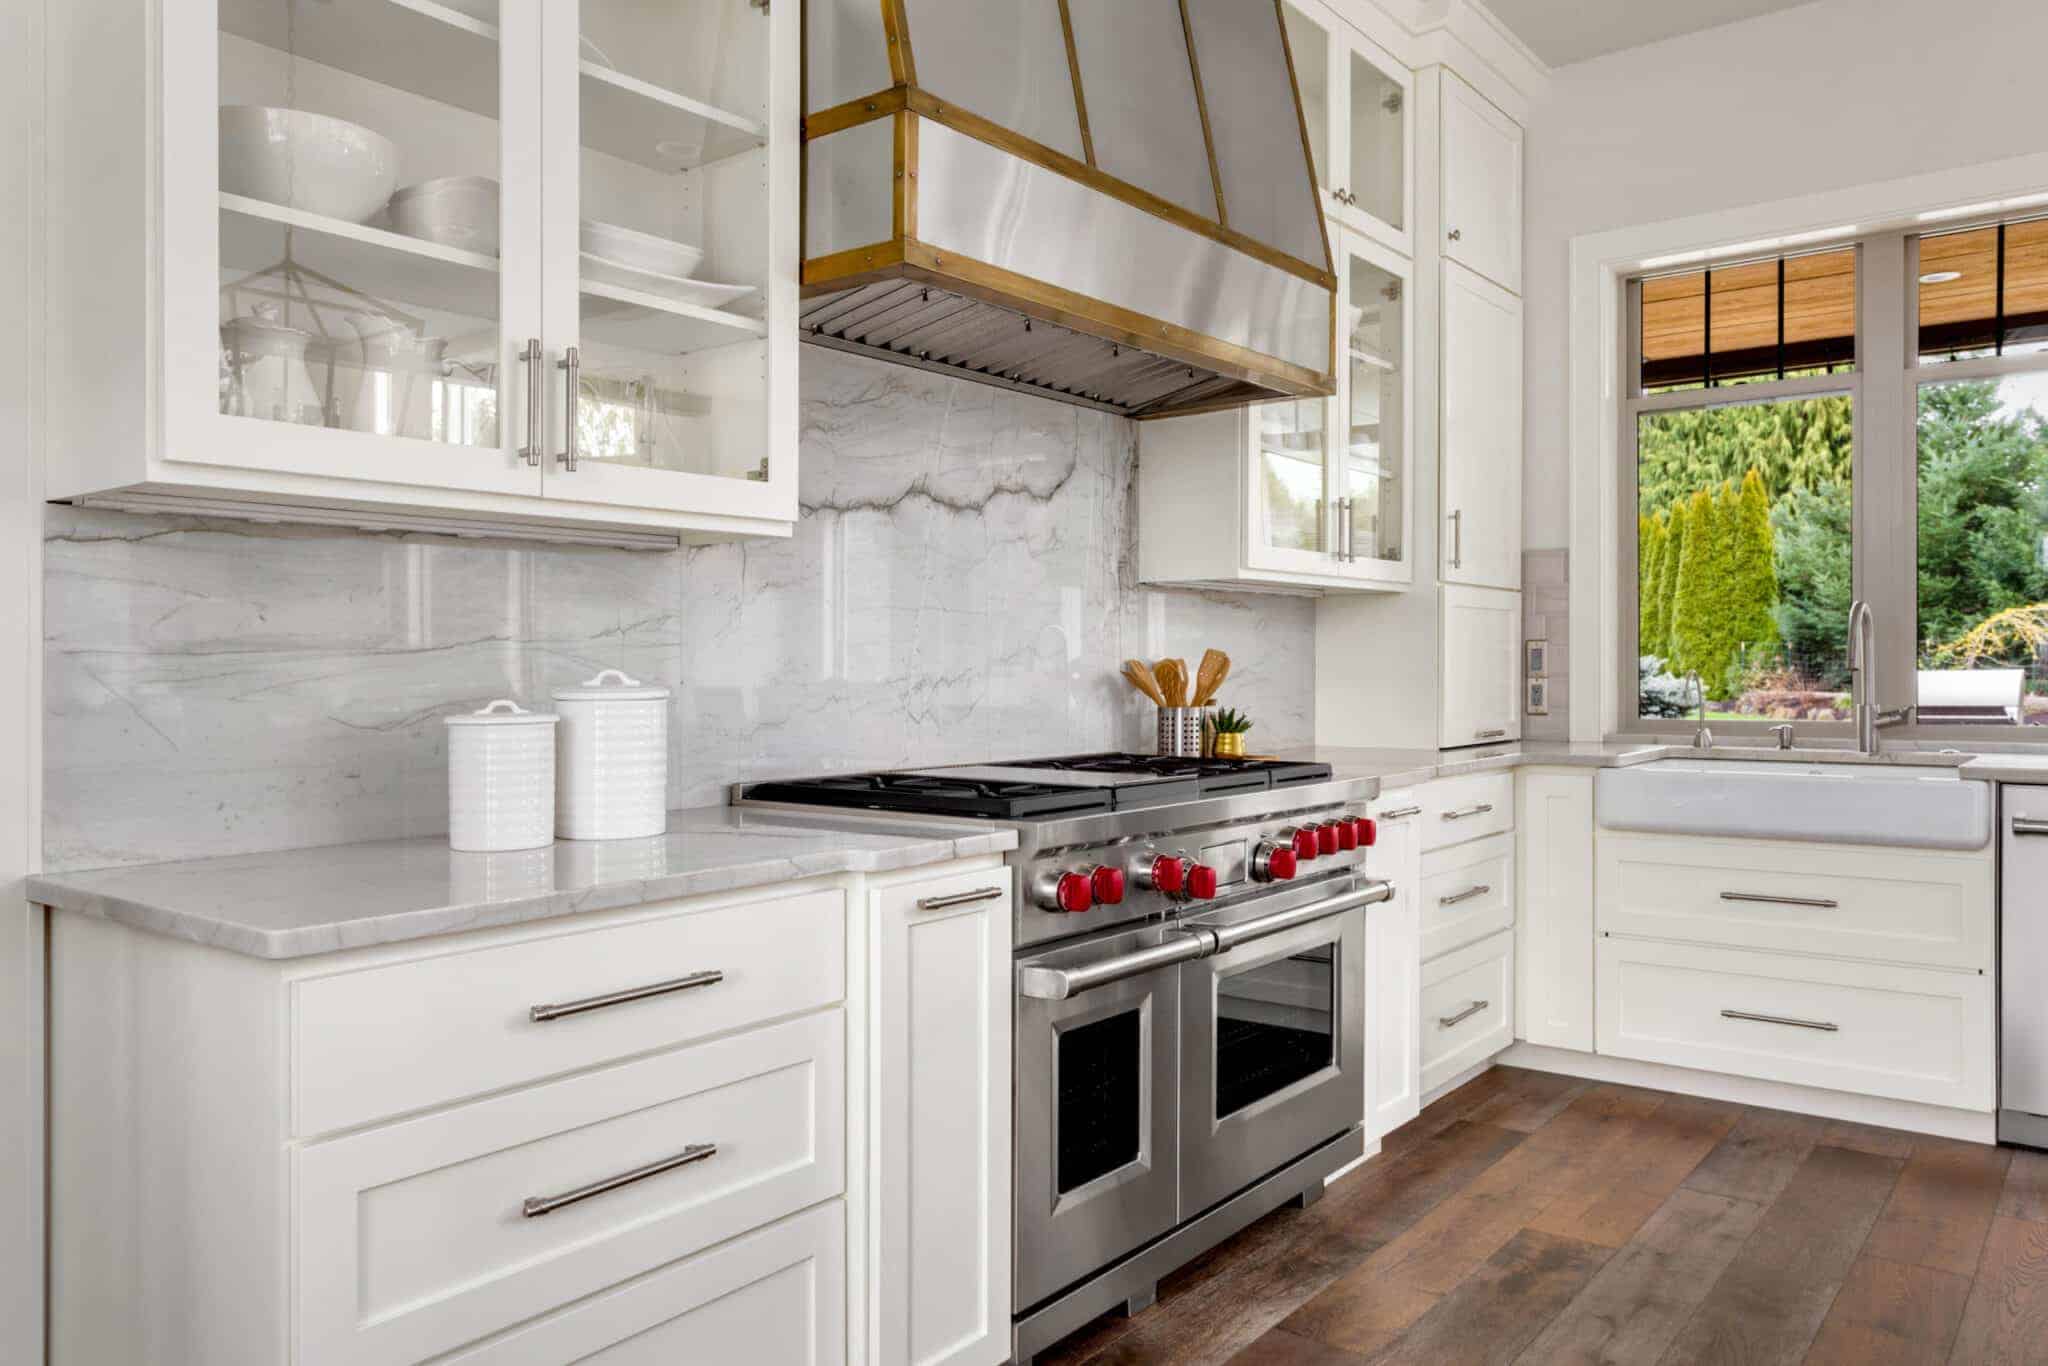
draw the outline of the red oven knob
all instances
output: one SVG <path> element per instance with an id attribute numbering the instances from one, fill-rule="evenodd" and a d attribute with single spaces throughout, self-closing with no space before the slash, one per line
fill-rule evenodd
<path id="1" fill-rule="evenodd" d="M 1258 882 L 1291 880 L 1297 872 L 1297 855 L 1294 847 L 1284 843 L 1267 842 L 1259 844 L 1252 852 L 1249 869 L 1251 877 Z"/>
<path id="2" fill-rule="evenodd" d="M 1376 844 L 1377 832 L 1376 820 L 1360 817 L 1353 819 L 1350 823 L 1353 828 L 1358 848 L 1368 848 Z"/>
<path id="3" fill-rule="evenodd" d="M 1357 823 L 1352 820 L 1347 819 L 1338 821 L 1324 828 L 1334 830 L 1336 843 L 1338 851 L 1353 851 L 1359 847 L 1359 835 Z"/>
<path id="4" fill-rule="evenodd" d="M 1122 869 L 1108 866 L 1098 866 L 1092 872 L 1089 881 L 1093 902 L 1100 905 L 1119 905 L 1124 900 L 1126 879 Z"/>
<path id="5" fill-rule="evenodd" d="M 1090 878 L 1076 872 L 1067 872 L 1059 875 L 1054 887 L 1054 909 L 1068 913 L 1081 913 L 1090 910 L 1095 903 Z"/>
<path id="6" fill-rule="evenodd" d="M 1318 856 L 1319 844 L 1316 832 L 1309 828 L 1296 828 L 1291 833 L 1292 851 L 1298 861 L 1312 861 Z"/>
<path id="7" fill-rule="evenodd" d="M 1186 884 L 1187 894 L 1190 898 L 1202 900 L 1212 899 L 1217 895 L 1219 882 L 1217 870 L 1209 865 L 1194 864 L 1188 869 Z"/>
<path id="8" fill-rule="evenodd" d="M 1338 828 L 1339 822 L 1326 822 L 1316 828 L 1317 853 L 1321 856 L 1332 856 L 1339 852 L 1341 845 Z"/>
<path id="9" fill-rule="evenodd" d="M 1188 864 L 1180 858 L 1169 856 L 1155 856 L 1140 877 L 1140 883 L 1170 897 L 1180 894 L 1186 885 Z"/>

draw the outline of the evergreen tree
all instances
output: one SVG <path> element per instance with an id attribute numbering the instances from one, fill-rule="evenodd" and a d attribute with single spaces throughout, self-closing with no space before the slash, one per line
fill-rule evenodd
<path id="1" fill-rule="evenodd" d="M 1664 557 L 1668 548 L 1667 518 L 1661 511 L 1655 515 L 1639 518 L 1638 545 L 1639 584 L 1638 593 L 1639 618 L 1638 655 L 1661 655 L 1666 653 L 1668 626 L 1664 599 L 1660 593 Z"/>
<path id="2" fill-rule="evenodd" d="M 1778 600 L 1778 587 L 1774 563 L 1774 538 L 1770 522 L 1770 499 L 1759 471 L 1753 468 L 1744 476 L 1739 492 L 1730 486 L 1727 495 L 1732 503 L 1729 516 L 1734 535 L 1730 555 L 1733 566 L 1727 593 L 1735 615 L 1734 629 L 1738 643 L 1755 651 L 1773 649 L 1780 641 L 1773 612 Z"/>
<path id="3" fill-rule="evenodd" d="M 1687 504 L 1681 501 L 1669 508 L 1663 554 L 1658 568 L 1656 634 L 1657 650 L 1644 653 L 1656 653 L 1667 659 L 1676 671 L 1673 628 L 1680 569 L 1683 561 L 1688 525 Z"/>
<path id="4" fill-rule="evenodd" d="M 1998 611 L 2048 600 L 2048 569 L 2043 566 L 2043 533 L 2048 524 L 2048 425 L 2032 411 L 2002 416 L 1995 381 L 1926 385 L 1920 391 L 1918 422 L 1918 570 L 1919 634 L 1922 642 L 1946 643 Z"/>
<path id="5" fill-rule="evenodd" d="M 1684 504 L 1685 538 L 1671 620 L 1672 661 L 1677 671 L 1698 671 L 1710 696 L 1725 697 L 1725 680 L 1734 647 L 1731 628 L 1732 618 L 1727 592 L 1730 570 L 1728 518 L 1723 515 L 1723 499 L 1702 487 Z"/>
<path id="6" fill-rule="evenodd" d="M 1853 598 L 1851 542 L 1852 500 L 1848 483 L 1831 481 L 1814 490 L 1794 489 L 1772 507 L 1770 517 L 1776 546 L 1775 565 L 1780 594 L 1775 616 L 1780 636 L 1796 658 L 1823 686 L 1836 689 L 1847 687 L 1845 635 L 1848 610 Z"/>

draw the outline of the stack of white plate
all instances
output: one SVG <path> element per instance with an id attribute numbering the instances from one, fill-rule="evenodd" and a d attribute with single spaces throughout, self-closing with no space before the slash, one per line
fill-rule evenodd
<path id="1" fill-rule="evenodd" d="M 581 224 L 581 261 L 585 279 L 707 307 L 719 307 L 753 293 L 753 287 L 689 279 L 704 258 L 701 248 L 603 222 L 583 220 Z"/>

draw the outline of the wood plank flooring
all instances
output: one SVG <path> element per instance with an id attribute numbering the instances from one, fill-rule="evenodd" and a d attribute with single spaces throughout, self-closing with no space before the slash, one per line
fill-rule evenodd
<path id="1" fill-rule="evenodd" d="M 2048 1363 L 2048 1157 L 1510 1068 L 1492 1068 L 1386 1139 L 1382 1154 L 1305 1210 L 1280 1210 L 1161 1283 L 1158 1304 L 1133 1318 L 1102 1318 L 1038 1359 L 1042 1366 L 1311 1366 L 1605 1363 L 1611 1366 L 1975 1363 Z"/>

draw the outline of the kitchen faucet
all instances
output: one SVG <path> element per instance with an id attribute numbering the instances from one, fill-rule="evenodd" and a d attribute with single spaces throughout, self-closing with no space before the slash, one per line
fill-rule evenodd
<path id="1" fill-rule="evenodd" d="M 1886 711 L 1879 708 L 1873 695 L 1874 612 L 1868 600 L 1856 599 L 1850 609 L 1848 635 L 1848 662 L 1851 673 L 1851 695 L 1859 753 L 1873 756 L 1879 753 L 1878 730 L 1884 727 L 1910 721 L 1915 710 L 1910 706 Z"/>
<path id="2" fill-rule="evenodd" d="M 1709 750 L 1713 748 L 1714 742 L 1713 735 L 1706 722 L 1706 700 L 1702 681 L 1697 671 L 1688 671 L 1687 681 L 1691 686 L 1696 701 L 1697 713 L 1697 727 L 1692 743 L 1693 748 L 1701 750 Z"/>

